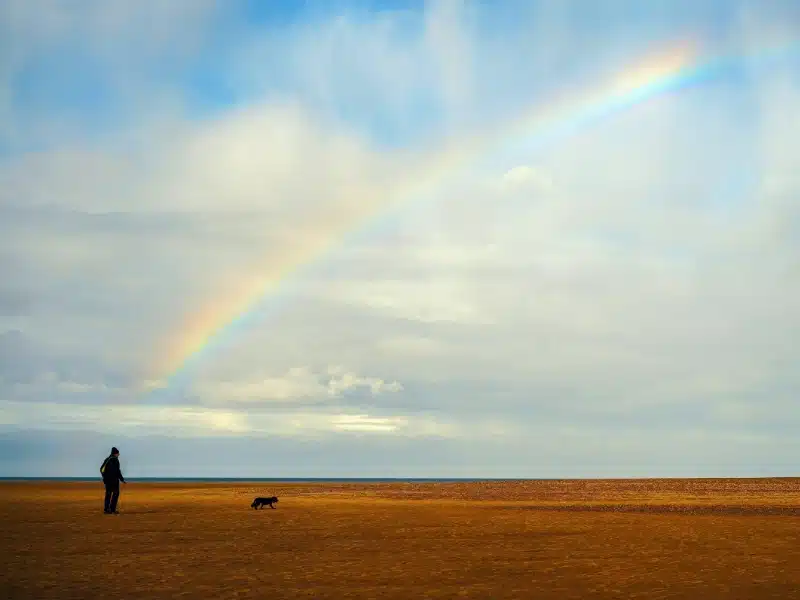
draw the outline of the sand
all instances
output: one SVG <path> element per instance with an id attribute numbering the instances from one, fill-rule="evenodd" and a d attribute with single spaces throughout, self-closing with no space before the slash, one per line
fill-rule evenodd
<path id="1" fill-rule="evenodd" d="M 0 484 L 0 516 L 4 538 L 0 563 L 1 598 L 399 598 L 575 599 L 579 598 L 800 599 L 800 479 L 762 479 L 758 480 L 655 480 L 384 484 L 160 484 L 131 482 L 122 488 L 120 515 L 102 515 L 102 484 L 47 482 Z M 277 510 L 248 508 L 255 494 L 279 496 Z"/>

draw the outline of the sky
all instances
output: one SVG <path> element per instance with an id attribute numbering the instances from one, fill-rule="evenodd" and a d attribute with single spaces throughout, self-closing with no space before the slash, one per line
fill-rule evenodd
<path id="1" fill-rule="evenodd" d="M 800 87 L 800 6 L 794 1 L 596 0 L 315 2 L 6 0 L 0 17 L 0 476 L 94 476 L 112 444 L 118 447 L 127 477 L 615 477 L 796 475 L 800 457 Z M 696 66 L 723 57 L 726 65 L 677 87 L 581 120 L 608 88 L 686 52 Z"/>

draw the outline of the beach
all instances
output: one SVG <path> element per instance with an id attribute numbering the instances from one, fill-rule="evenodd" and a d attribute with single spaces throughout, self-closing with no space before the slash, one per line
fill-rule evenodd
<path id="1" fill-rule="evenodd" d="M 0 597 L 9 598 L 392 598 L 576 599 L 580 598 L 717 599 L 800 598 L 800 478 L 762 479 L 567 480 L 424 483 L 261 482 L 189 483 L 132 482 L 121 488 L 120 515 L 102 515 L 103 485 L 95 482 L 5 482 L 0 485 L 0 517 L 4 534 L 1 569 Z M 276 509 L 250 509 L 254 496 L 278 496 Z"/>

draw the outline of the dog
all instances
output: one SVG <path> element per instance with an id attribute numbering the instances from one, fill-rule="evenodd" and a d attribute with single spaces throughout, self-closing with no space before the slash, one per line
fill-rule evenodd
<path id="1" fill-rule="evenodd" d="M 273 504 L 278 502 L 278 498 L 274 496 L 272 497 L 256 497 L 251 505 L 252 508 L 255 509 L 263 508 L 264 505 L 269 505 L 271 509 L 275 509 L 275 506 Z"/>

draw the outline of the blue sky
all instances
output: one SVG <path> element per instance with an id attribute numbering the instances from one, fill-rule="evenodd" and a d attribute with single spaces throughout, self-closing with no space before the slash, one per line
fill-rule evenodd
<path id="1" fill-rule="evenodd" d="M 792 2 L 283 2 L 41 2 L 11 0 L 0 17 L 0 430 L 0 475 L 92 475 L 110 444 L 120 446 L 130 476 L 590 476 L 791 474 L 800 456 L 796 435 L 800 317 L 800 151 L 800 9 Z M 786 50 L 768 65 L 745 59 L 692 87 L 653 99 L 553 139 L 517 135 L 438 179 L 425 201 L 407 202 L 345 238 L 341 226 L 378 210 L 397 192 L 426 180 L 430 167 L 481 136 L 561 101 L 585 98 L 644 59 L 690 40 L 702 56 L 755 57 L 776 43 Z M 312 259 L 217 345 L 195 357 L 178 384 L 166 380 L 176 364 L 173 348 L 202 310 L 223 314 L 226 303 L 264 278 L 309 255 Z M 332 251 L 307 254 L 322 240 Z"/>

